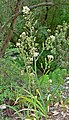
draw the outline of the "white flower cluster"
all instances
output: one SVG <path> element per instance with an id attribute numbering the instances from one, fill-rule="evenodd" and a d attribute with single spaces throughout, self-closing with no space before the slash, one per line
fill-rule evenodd
<path id="1" fill-rule="evenodd" d="M 54 59 L 53 55 L 49 55 L 47 56 L 50 61 Z"/>
<path id="2" fill-rule="evenodd" d="M 40 54 L 38 52 L 34 52 L 34 57 L 36 57 Z"/>
<path id="3" fill-rule="evenodd" d="M 31 55 L 34 57 L 38 57 L 39 54 L 36 47 L 32 47 L 30 53 L 31 51 Z"/>
<path id="4" fill-rule="evenodd" d="M 50 37 L 54 43 L 55 40 L 55 36 L 51 35 Z"/>
<path id="5" fill-rule="evenodd" d="M 23 6 L 23 8 L 22 12 L 25 14 L 29 14 L 30 10 L 27 6 Z"/>
<path id="6" fill-rule="evenodd" d="M 18 48 L 20 45 L 20 43 L 17 42 L 16 45 Z"/>
<path id="7" fill-rule="evenodd" d="M 24 31 L 20 36 L 20 38 L 22 38 L 26 36 L 26 33 Z"/>

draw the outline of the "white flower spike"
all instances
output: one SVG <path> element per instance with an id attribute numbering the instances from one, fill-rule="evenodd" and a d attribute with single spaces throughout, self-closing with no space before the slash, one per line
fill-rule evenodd
<path id="1" fill-rule="evenodd" d="M 29 14 L 30 10 L 27 6 L 23 6 L 23 8 L 22 12 L 25 14 Z"/>

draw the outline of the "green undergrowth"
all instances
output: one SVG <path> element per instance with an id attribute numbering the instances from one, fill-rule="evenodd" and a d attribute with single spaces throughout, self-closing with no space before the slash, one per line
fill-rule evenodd
<path id="1" fill-rule="evenodd" d="M 20 119 L 22 119 L 22 115 L 21 117 L 20 114 L 19 110 L 21 110 L 22 114 L 24 114 L 25 120 L 27 116 L 30 120 L 35 118 L 37 119 L 41 119 L 42 117 L 47 118 L 48 106 L 54 102 L 62 101 L 61 100 L 61 94 L 63 89 L 62 86 L 64 83 L 64 79 L 66 75 L 67 72 L 66 69 L 62 69 L 58 68 L 48 74 L 43 74 L 42 76 L 38 77 L 38 74 L 36 75 L 31 74 L 31 77 L 26 71 L 25 74 L 22 74 L 22 69 L 23 67 L 19 64 L 17 60 L 13 60 L 12 57 L 8 57 L 10 58 L 4 58 L 0 60 L 0 104 L 6 104 L 6 109 L 8 106 L 10 110 L 11 108 L 13 112 L 11 113 L 16 113 L 17 117 L 18 115 Z M 34 118 L 32 114 L 32 113 L 34 113 Z"/>

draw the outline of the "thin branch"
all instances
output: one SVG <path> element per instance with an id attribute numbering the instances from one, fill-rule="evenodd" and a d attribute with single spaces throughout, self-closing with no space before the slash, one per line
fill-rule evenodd
<path id="1" fill-rule="evenodd" d="M 28 7 L 31 9 L 32 9 L 43 6 L 50 6 L 55 5 L 51 2 L 45 2 L 35 5 Z"/>
<path id="2" fill-rule="evenodd" d="M 10 17 L 6 22 L 5 24 L 1 26 L 0 31 L 0 33 L 4 30 L 8 23 L 15 17 L 17 18 L 21 13 L 20 11 L 19 14 L 18 12 L 15 16 L 15 14 Z"/>
<path id="3" fill-rule="evenodd" d="M 14 12 L 15 15 L 12 20 L 10 27 L 10 29 L 4 41 L 0 50 L 0 57 L 1 59 L 4 55 L 9 42 L 10 42 L 10 41 L 12 37 L 13 31 L 14 33 L 14 28 L 16 21 L 16 19 L 18 15 L 20 8 L 22 4 L 22 0 L 18 0 L 17 5 L 16 3 L 15 14 Z"/>

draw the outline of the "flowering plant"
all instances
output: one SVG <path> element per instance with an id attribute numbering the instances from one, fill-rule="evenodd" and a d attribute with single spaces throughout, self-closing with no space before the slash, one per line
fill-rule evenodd
<path id="1" fill-rule="evenodd" d="M 34 28 L 35 24 L 32 13 L 28 7 L 27 6 L 23 7 L 23 11 L 22 9 L 23 13 L 23 16 L 25 21 L 25 25 L 24 30 L 20 36 L 20 37 L 16 45 L 20 54 L 21 61 L 23 58 L 23 61 L 27 70 L 27 73 L 28 71 L 30 75 L 32 75 L 34 75 L 30 73 L 32 73 L 32 67 L 31 69 L 32 65 L 33 67 L 34 61 L 39 55 L 39 53 L 37 47 L 37 45 L 39 44 L 35 43 L 36 39 L 34 32 Z M 22 69 L 23 72 L 20 73 L 23 74 L 24 73 L 24 69 L 23 71 Z"/>

